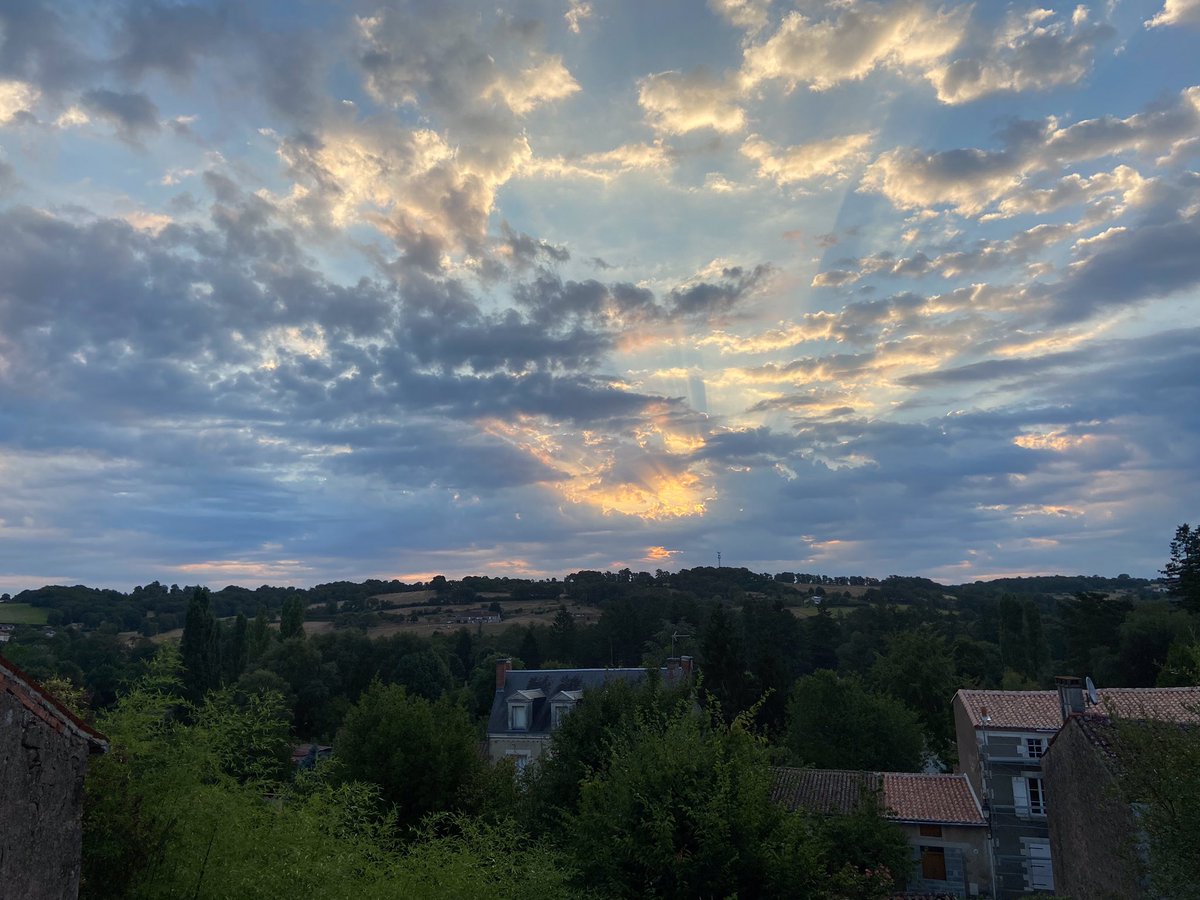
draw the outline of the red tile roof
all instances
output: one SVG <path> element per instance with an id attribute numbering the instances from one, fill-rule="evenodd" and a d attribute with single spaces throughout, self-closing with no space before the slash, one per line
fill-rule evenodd
<path id="1" fill-rule="evenodd" d="M 774 775 L 771 798 L 791 811 L 801 808 L 823 814 L 849 814 L 859 807 L 864 792 L 878 792 L 882 790 L 882 780 L 878 773 L 849 770 L 826 770 L 802 768 L 780 767 L 773 770 Z"/>
<path id="2" fill-rule="evenodd" d="M 975 729 L 985 727 L 982 717 L 985 708 L 989 719 L 985 726 L 990 729 L 1035 730 L 1057 731 L 1062 726 L 1062 715 L 1057 691 L 1003 691 L 959 690 L 955 699 L 963 704 Z M 1100 704 L 1085 709 L 1085 715 L 1105 715 L 1111 713 L 1127 718 L 1180 722 L 1200 722 L 1200 687 L 1180 687 L 1176 688 L 1107 688 L 1098 690 Z"/>
<path id="3" fill-rule="evenodd" d="M 26 709 L 55 731 L 71 735 L 86 742 L 91 752 L 107 751 L 108 743 L 105 737 L 77 716 L 37 682 L 8 660 L 0 657 L 0 693 L 11 695 Z"/>
<path id="4" fill-rule="evenodd" d="M 882 773 L 884 802 L 890 813 L 889 817 L 902 821 L 985 826 L 986 822 L 974 793 L 965 775 L 894 773 Z"/>
<path id="5" fill-rule="evenodd" d="M 897 821 L 982 826 L 986 824 L 977 800 L 965 776 L 786 768 L 773 769 L 772 799 L 790 810 L 801 808 L 824 814 L 848 814 L 857 809 L 866 793 L 877 792 L 889 818 Z"/>

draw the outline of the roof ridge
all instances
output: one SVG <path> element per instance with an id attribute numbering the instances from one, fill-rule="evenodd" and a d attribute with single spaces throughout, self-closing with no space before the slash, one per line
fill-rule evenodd
<path id="1" fill-rule="evenodd" d="M 49 711 L 56 714 L 71 729 L 77 732 L 91 744 L 101 750 L 107 750 L 109 739 L 73 712 L 60 700 L 37 681 L 8 659 L 0 656 L 0 673 L 7 675 L 19 685 L 32 692 L 49 707 Z M 26 698 L 14 693 L 14 697 L 24 706 L 30 708 Z"/>

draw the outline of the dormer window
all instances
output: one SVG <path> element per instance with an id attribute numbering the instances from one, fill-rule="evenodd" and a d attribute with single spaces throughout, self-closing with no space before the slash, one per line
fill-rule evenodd
<path id="1" fill-rule="evenodd" d="M 554 695 L 551 699 L 551 729 L 555 730 L 561 725 L 563 718 L 571 711 L 582 696 L 582 690 L 563 690 Z"/>
<path id="2" fill-rule="evenodd" d="M 527 689 L 514 692 L 508 700 L 508 710 L 509 730 L 516 731 L 529 731 L 532 726 L 532 721 L 534 714 L 534 703 L 546 697 L 541 689 Z"/>
<path id="3" fill-rule="evenodd" d="M 525 703 L 511 704 L 509 710 L 509 726 L 510 730 L 528 730 L 529 724 L 529 704 Z"/>

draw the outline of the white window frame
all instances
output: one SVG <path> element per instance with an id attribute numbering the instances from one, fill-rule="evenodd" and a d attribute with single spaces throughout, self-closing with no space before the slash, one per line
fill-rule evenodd
<path id="1" fill-rule="evenodd" d="M 1045 737 L 1025 737 L 1020 739 L 1018 750 L 1020 756 L 1025 758 L 1034 759 L 1041 759 L 1047 749 L 1047 742 Z"/>
<path id="2" fill-rule="evenodd" d="M 509 729 L 515 731 L 529 731 L 530 708 L 531 704 L 527 703 L 511 703 L 509 706 Z M 517 724 L 517 720 L 518 712 L 523 720 L 521 724 Z"/>
<path id="3" fill-rule="evenodd" d="M 1046 799 L 1044 779 L 1038 775 L 1021 775 L 1012 777 L 1014 804 L 1016 814 L 1023 818 L 1046 818 Z"/>

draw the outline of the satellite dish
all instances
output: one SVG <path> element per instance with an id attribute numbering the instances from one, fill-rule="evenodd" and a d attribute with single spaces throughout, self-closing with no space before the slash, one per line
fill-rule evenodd
<path id="1" fill-rule="evenodd" d="M 1099 704 L 1099 697 L 1093 681 L 1090 676 L 1085 678 L 1085 687 L 1089 703 L 1094 706 Z"/>

